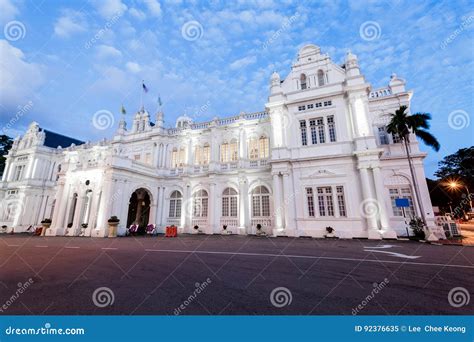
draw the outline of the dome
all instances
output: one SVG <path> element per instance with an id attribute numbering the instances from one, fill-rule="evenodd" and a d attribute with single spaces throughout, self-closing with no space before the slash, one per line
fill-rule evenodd
<path id="1" fill-rule="evenodd" d="M 182 128 L 186 127 L 194 122 L 193 121 L 190 117 L 186 116 L 188 115 L 184 115 L 179 117 L 178 118 L 176 122 L 176 128 Z"/>
<path id="2" fill-rule="evenodd" d="M 299 58 L 303 58 L 311 55 L 315 55 L 320 54 L 320 47 L 313 44 L 309 44 L 304 46 L 299 50 L 298 56 Z"/>

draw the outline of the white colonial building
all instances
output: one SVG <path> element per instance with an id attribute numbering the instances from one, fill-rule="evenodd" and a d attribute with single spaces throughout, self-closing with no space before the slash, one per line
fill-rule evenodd
<path id="1" fill-rule="evenodd" d="M 7 165 L 0 184 L 1 214 L 0 223 L 19 233 L 39 224 L 45 218 L 53 219 L 49 235 L 78 235 L 98 237 L 106 236 L 108 218 L 114 214 L 120 219 L 119 232 L 123 233 L 130 224 L 156 224 L 161 233 L 167 225 L 177 225 L 180 232 L 192 233 L 198 230 L 208 234 L 222 233 L 224 224 L 231 233 L 254 234 L 258 223 L 268 235 L 324 237 L 327 227 L 333 227 L 337 236 L 343 238 L 391 238 L 407 234 L 401 208 L 395 206 L 395 198 L 409 198 L 410 206 L 406 211 L 407 216 L 422 216 L 414 200 L 415 193 L 405 153 L 397 137 L 385 132 L 391 114 L 401 105 L 410 106 L 412 92 L 405 89 L 405 81 L 393 74 L 387 87 L 373 90 L 360 72 L 357 57 L 349 52 L 343 65 L 336 64 L 315 45 L 307 45 L 301 49 L 289 75 L 283 81 L 276 72 L 271 77 L 270 94 L 264 111 L 198 123 L 186 116 L 178 118 L 175 128 L 164 128 L 162 111 L 157 113 L 154 122 L 143 108 L 135 114 L 131 129 L 127 131 L 125 121 L 121 120 L 114 138 L 96 143 L 86 143 L 42 129 L 37 123 L 32 123 L 24 136 L 16 139 L 7 157 Z M 423 212 L 429 227 L 439 238 L 443 234 L 436 229 L 423 167 L 424 152 L 420 152 L 416 138 L 412 137 L 411 149 Z"/>

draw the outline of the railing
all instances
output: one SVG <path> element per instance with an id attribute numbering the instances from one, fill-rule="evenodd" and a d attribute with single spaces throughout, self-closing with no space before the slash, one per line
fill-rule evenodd
<path id="1" fill-rule="evenodd" d="M 377 89 L 370 92 L 369 97 L 370 98 L 379 98 L 392 95 L 390 88 L 379 88 L 381 89 Z"/>
<path id="2" fill-rule="evenodd" d="M 268 165 L 268 160 L 266 159 L 262 159 L 260 160 L 251 160 L 249 164 L 250 168 L 254 168 L 263 167 Z"/>
<path id="3" fill-rule="evenodd" d="M 251 120 L 267 118 L 268 116 L 268 112 L 264 111 L 260 111 L 262 112 L 249 113 L 244 114 L 245 119 L 247 120 Z"/>
<path id="4" fill-rule="evenodd" d="M 167 224 L 169 225 L 180 226 L 181 220 L 180 218 L 168 218 L 167 220 Z"/>
<path id="5" fill-rule="evenodd" d="M 221 229 L 225 224 L 227 227 L 227 229 L 232 228 L 237 228 L 239 224 L 237 218 L 222 218 L 220 219 L 220 223 Z"/>
<path id="6" fill-rule="evenodd" d="M 238 168 L 238 162 L 232 162 L 228 163 L 221 163 L 220 168 L 223 171 L 229 170 L 233 170 Z"/>
<path id="7" fill-rule="evenodd" d="M 192 218 L 192 227 L 198 226 L 201 229 L 207 226 L 208 222 L 207 218 Z"/>
<path id="8" fill-rule="evenodd" d="M 267 218 L 264 217 L 260 218 L 252 218 L 251 220 L 251 224 L 252 228 L 256 228 L 256 227 L 259 223 L 262 227 L 262 229 L 268 228 L 272 228 L 273 226 L 272 220 L 271 218 Z"/>
<path id="9" fill-rule="evenodd" d="M 194 168 L 194 173 L 198 173 L 205 172 L 209 171 L 209 165 L 195 165 Z"/>

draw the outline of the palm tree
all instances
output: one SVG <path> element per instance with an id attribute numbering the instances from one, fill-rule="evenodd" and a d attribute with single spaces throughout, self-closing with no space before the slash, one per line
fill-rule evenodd
<path id="1" fill-rule="evenodd" d="M 440 145 L 437 139 L 432 134 L 427 131 L 430 127 L 429 122 L 431 119 L 431 115 L 427 113 L 416 113 L 410 116 L 407 112 L 407 106 L 400 106 L 400 108 L 396 110 L 394 114 L 391 114 L 391 120 L 387 127 L 387 132 L 399 136 L 405 148 L 409 165 L 411 175 L 419 209 L 423 223 L 426 225 L 425 213 L 422 205 L 418 187 L 417 184 L 410 152 L 410 133 L 414 133 L 416 137 L 420 138 L 426 145 L 432 147 L 435 151 L 439 151 Z"/>

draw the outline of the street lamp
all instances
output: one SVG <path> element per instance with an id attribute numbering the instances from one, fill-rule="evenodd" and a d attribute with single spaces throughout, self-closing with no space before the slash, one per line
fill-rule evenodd
<path id="1" fill-rule="evenodd" d="M 467 186 L 468 185 L 458 183 L 454 180 L 452 180 L 448 182 L 448 186 L 452 189 L 454 190 L 460 187 L 464 187 L 467 193 L 468 198 L 469 200 L 471 212 L 473 212 L 473 208 L 472 201 L 469 190 Z"/>

